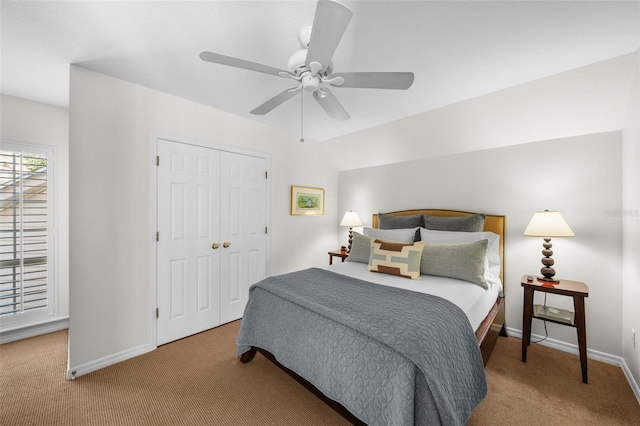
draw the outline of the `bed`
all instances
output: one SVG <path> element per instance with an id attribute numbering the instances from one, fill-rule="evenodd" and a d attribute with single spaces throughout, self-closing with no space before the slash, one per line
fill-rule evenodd
<path id="1" fill-rule="evenodd" d="M 447 210 L 420 209 L 374 214 L 368 236 L 354 235 L 354 245 L 347 261 L 327 269 L 313 268 L 266 279 L 253 286 L 238 336 L 238 353 L 243 363 L 250 362 L 258 351 L 295 378 L 354 424 L 464 424 L 487 393 L 484 367 L 499 335 L 506 336 L 504 320 L 504 251 L 505 217 Z M 377 274 L 368 269 L 378 267 L 371 259 L 385 250 L 402 250 L 409 257 L 422 256 L 420 266 L 432 268 L 439 277 L 417 271 L 418 279 L 409 280 L 384 271 L 384 261 Z M 444 230 L 440 228 L 480 218 L 480 229 Z M 452 277 L 437 270 L 447 262 L 464 265 Z M 469 261 L 476 269 L 448 259 L 455 259 L 458 253 L 470 253 Z M 422 225 L 427 221 L 431 230 L 413 226 L 417 217 L 422 217 Z M 454 290 L 450 300 L 438 293 L 443 288 Z M 484 294 L 484 299 L 475 303 L 470 293 Z M 398 268 L 401 275 L 407 273 L 404 265 Z M 365 239 L 370 251 L 363 252 Z M 490 262 L 489 250 L 497 257 Z M 442 259 L 434 264 L 430 259 Z"/>

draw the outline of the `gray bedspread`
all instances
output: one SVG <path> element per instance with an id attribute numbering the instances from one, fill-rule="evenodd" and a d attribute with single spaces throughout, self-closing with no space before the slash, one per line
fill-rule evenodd
<path id="1" fill-rule="evenodd" d="M 292 273 L 270 277 L 252 286 L 237 341 L 238 354 L 246 353 L 253 346 L 268 350 L 282 364 L 311 382 L 328 397 L 339 402 L 358 418 L 370 425 L 463 425 L 487 393 L 485 373 L 477 340 L 465 314 L 453 303 L 438 297 L 375 284 L 320 269 L 313 268 Z"/>

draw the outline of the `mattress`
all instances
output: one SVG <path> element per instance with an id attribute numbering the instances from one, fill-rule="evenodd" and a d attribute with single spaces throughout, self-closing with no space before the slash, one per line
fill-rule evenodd
<path id="1" fill-rule="evenodd" d="M 337 262 L 332 265 L 326 267 L 327 270 L 378 284 L 439 296 L 455 304 L 464 311 L 473 329 L 477 330 L 502 292 L 502 284 L 498 282 L 489 282 L 486 290 L 478 285 L 464 281 L 450 278 L 426 275 L 421 275 L 421 280 L 413 280 L 402 277 L 368 271 L 366 264 L 355 262 Z"/>

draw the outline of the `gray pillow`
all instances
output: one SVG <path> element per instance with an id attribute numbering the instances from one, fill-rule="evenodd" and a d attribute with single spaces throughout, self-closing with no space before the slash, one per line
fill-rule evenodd
<path id="1" fill-rule="evenodd" d="M 484 278 L 484 261 L 485 255 L 488 245 L 488 240 L 485 239 L 472 242 L 456 244 L 426 244 L 422 252 L 421 265 L 421 274 L 447 277 L 467 281 L 481 286 L 487 290 L 488 286 Z"/>
<path id="2" fill-rule="evenodd" d="M 430 230 L 451 231 L 474 232 L 483 232 L 486 218 L 486 214 L 476 214 L 468 216 L 458 217 L 441 217 L 428 215 L 424 214 L 423 217 L 424 223 L 423 227 Z"/>
<path id="3" fill-rule="evenodd" d="M 351 249 L 348 256 L 345 261 L 365 263 L 369 264 L 370 253 L 371 239 L 357 232 L 353 232 L 353 239 Z"/>
<path id="4" fill-rule="evenodd" d="M 378 216 L 379 223 L 378 228 L 381 229 L 400 229 L 413 228 L 420 227 L 422 223 L 422 215 L 399 216 L 395 216 L 387 214 L 379 213 Z"/>
<path id="5" fill-rule="evenodd" d="M 375 237 L 386 241 L 407 242 L 414 242 L 416 233 L 421 228 L 397 229 L 384 229 L 364 227 L 363 230 L 363 235 L 370 237 Z"/>

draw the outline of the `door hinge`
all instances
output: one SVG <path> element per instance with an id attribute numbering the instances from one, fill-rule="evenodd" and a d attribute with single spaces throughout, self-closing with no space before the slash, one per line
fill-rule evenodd
<path id="1" fill-rule="evenodd" d="M 159 166 L 160 164 L 160 157 L 158 156 L 156 156 L 156 166 Z"/>
<path id="2" fill-rule="evenodd" d="M 156 241 L 159 241 L 159 230 L 156 234 Z"/>
<path id="3" fill-rule="evenodd" d="M 156 308 L 156 313 L 155 311 L 156 318 L 159 318 L 159 308 Z"/>
<path id="4" fill-rule="evenodd" d="M 268 234 L 268 227 L 265 227 L 265 234 Z"/>

